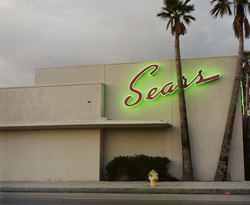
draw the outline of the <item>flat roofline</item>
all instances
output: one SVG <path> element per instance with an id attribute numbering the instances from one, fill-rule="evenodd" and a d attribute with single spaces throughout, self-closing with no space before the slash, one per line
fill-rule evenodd
<path id="1" fill-rule="evenodd" d="M 125 129 L 138 128 L 167 128 L 172 126 L 169 123 L 161 121 L 139 121 L 111 120 L 106 120 L 104 121 L 92 121 L 73 123 L 57 123 L 35 124 L 27 124 L 5 125 L 0 125 L 0 131 L 5 131 L 26 130 L 46 130 L 65 129 L 122 129 L 127 128 Z"/>
<path id="2" fill-rule="evenodd" d="M 50 67 L 39 68 L 35 68 L 35 70 L 53 69 L 70 68 L 88 67 L 101 66 L 120 65 L 127 64 L 134 64 L 149 63 L 153 63 L 169 61 L 175 61 L 175 59 L 169 59 L 165 60 L 156 60 L 142 61 L 136 62 L 138 61 L 132 62 L 125 62 L 115 63 L 97 64 L 89 64 L 85 65 L 69 66 Z M 227 56 L 221 55 L 223 56 L 212 56 L 208 57 L 192 58 L 183 58 L 180 60 L 188 60 L 203 59 L 220 58 L 236 57 L 239 55 L 231 55 Z"/>
<path id="3" fill-rule="evenodd" d="M 15 89 L 20 89 L 27 88 L 31 89 L 35 88 L 33 89 L 44 87 L 52 87 L 67 86 L 77 86 L 81 85 L 79 86 L 86 85 L 106 85 L 102 82 L 90 82 L 88 83 L 81 82 L 77 83 L 70 83 L 54 84 L 48 84 L 42 85 L 44 84 L 38 85 L 24 86 L 8 87 L 0 87 L 0 90 Z"/>

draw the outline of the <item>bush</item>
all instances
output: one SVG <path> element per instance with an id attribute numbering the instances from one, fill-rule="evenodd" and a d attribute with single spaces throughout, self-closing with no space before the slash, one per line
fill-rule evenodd
<path id="1" fill-rule="evenodd" d="M 113 181 L 117 180 L 123 176 L 127 177 L 126 178 L 126 181 L 144 181 L 148 180 L 148 175 L 151 170 L 156 170 L 159 176 L 159 181 L 177 181 L 177 179 L 173 177 L 172 178 L 168 172 L 168 168 L 170 161 L 167 157 L 152 157 L 144 155 L 136 155 L 134 156 L 120 156 L 116 157 L 106 165 L 106 172 L 107 170 L 106 176 L 108 181 Z"/>

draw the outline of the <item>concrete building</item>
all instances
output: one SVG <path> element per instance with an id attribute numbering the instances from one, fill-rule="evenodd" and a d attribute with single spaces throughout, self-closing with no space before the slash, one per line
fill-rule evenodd
<path id="1" fill-rule="evenodd" d="M 175 60 L 164 61 L 101 65 L 36 69 L 35 76 L 35 85 L 30 87 L 0 88 L 0 181 L 71 181 L 75 180 L 96 181 L 100 180 L 105 171 L 105 165 L 116 156 L 123 155 L 145 154 L 151 156 L 166 156 L 171 160 L 170 175 L 182 180 L 182 161 L 180 127 L 179 122 L 178 95 L 175 88 L 176 83 Z M 185 73 L 186 100 L 195 180 L 213 180 L 218 162 L 237 62 L 237 56 L 224 57 L 191 59 L 182 60 L 183 75 Z M 244 181 L 244 171 L 243 148 L 240 95 L 237 110 L 233 134 L 229 166 L 229 172 L 233 181 Z"/>

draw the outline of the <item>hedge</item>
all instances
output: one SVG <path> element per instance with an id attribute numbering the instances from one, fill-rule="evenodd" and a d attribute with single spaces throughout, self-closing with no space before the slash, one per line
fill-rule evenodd
<path id="1" fill-rule="evenodd" d="M 111 181 L 115 181 L 124 176 L 126 177 L 125 181 L 147 181 L 148 179 L 148 175 L 151 170 L 153 170 L 157 171 L 159 177 L 159 181 L 177 181 L 177 179 L 173 177 L 172 178 L 168 172 L 168 167 L 170 163 L 170 160 L 166 157 L 155 157 L 143 155 L 136 155 L 134 156 L 120 156 L 116 157 L 106 165 L 105 170 L 106 168 L 106 180 Z"/>

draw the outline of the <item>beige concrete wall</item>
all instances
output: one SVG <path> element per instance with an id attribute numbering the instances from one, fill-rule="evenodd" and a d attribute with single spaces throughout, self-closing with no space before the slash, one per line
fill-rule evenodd
<path id="1" fill-rule="evenodd" d="M 110 161 L 116 156 L 132 156 L 136 154 L 138 155 L 143 154 L 150 156 L 159 156 L 163 157 L 167 156 L 172 162 L 173 155 L 172 157 L 172 140 L 171 129 L 112 129 L 108 130 L 105 130 L 104 141 L 104 163 L 105 165 Z"/>
<path id="2" fill-rule="evenodd" d="M 0 89 L 0 111 L 4 113 L 0 118 L 1 123 L 9 124 L 38 122 L 39 123 L 60 121 L 61 122 L 97 119 L 99 117 L 104 116 L 112 120 L 160 120 L 170 123 L 173 127 L 161 129 L 115 129 L 105 130 L 102 138 L 102 131 L 99 135 L 104 154 L 103 159 L 104 165 L 116 156 L 123 155 L 146 154 L 152 156 L 166 156 L 171 160 L 170 173 L 178 179 L 182 179 L 182 155 L 177 92 L 167 96 L 161 96 L 153 101 L 144 101 L 138 106 L 129 109 L 123 105 L 123 100 L 132 93 L 127 89 L 129 84 L 134 76 L 146 66 L 157 63 L 161 68 L 153 77 L 147 74 L 136 83 L 136 88 L 140 89 L 144 94 L 155 85 L 160 88 L 168 82 L 172 81 L 176 82 L 175 67 L 174 61 L 158 61 L 156 62 L 149 62 L 77 67 L 38 69 L 36 73 L 36 85 L 47 85 L 42 87 Z M 204 78 L 221 72 L 222 78 L 202 85 L 192 86 L 185 91 L 194 171 L 195 180 L 213 180 L 219 156 L 231 94 L 237 61 L 237 57 L 218 57 L 216 58 L 186 59 L 182 60 L 183 73 L 191 80 L 197 73 L 198 69 L 204 69 Z M 19 154 L 26 145 L 19 148 L 17 142 L 21 145 L 24 140 L 29 147 L 33 146 L 42 151 L 38 142 L 43 141 L 48 146 L 56 144 L 52 139 L 59 139 L 59 132 L 63 137 L 64 141 L 70 143 L 70 138 L 65 139 L 64 135 L 70 136 L 79 131 L 87 135 L 84 147 L 95 147 L 91 140 L 92 133 L 86 134 L 84 130 L 65 130 L 44 131 L 2 132 L 0 140 L 7 144 L 6 147 L 13 147 L 10 158 L 6 156 L 7 150 L 2 151 L 5 157 L 0 158 L 5 166 L 9 161 L 13 161 L 12 167 L 8 165 L 8 170 L 4 169 L 4 175 L 17 164 L 21 170 L 26 170 L 25 166 L 31 166 L 31 170 L 43 165 L 36 164 L 35 159 L 39 159 L 44 166 L 47 162 L 38 155 L 34 155 L 33 161 L 28 158 L 21 158 L 15 154 Z M 230 155 L 229 170 L 232 180 L 244 181 L 243 150 L 241 113 L 239 100 L 232 141 L 232 147 Z M 101 82 L 105 84 L 105 95 L 104 97 L 104 86 L 100 86 L 95 90 L 91 85 L 89 90 L 86 85 L 61 85 L 67 83 L 77 83 Z M 93 92 L 98 94 L 97 102 L 91 109 L 87 107 L 86 101 L 94 96 Z M 46 169 L 45 176 L 57 169 L 51 161 Z M 67 169 L 62 172 L 61 180 L 68 180 Z M 92 110 L 86 116 L 82 115 L 87 109 Z M 35 180 L 48 180 L 41 176 Z M 29 145 L 29 138 L 36 141 Z M 18 163 L 18 159 L 23 159 L 24 163 Z M 79 144 L 74 152 L 79 152 Z M 68 152 L 67 147 L 60 152 Z M 58 180 L 54 174 L 52 180 Z M 45 133 L 49 133 L 50 138 L 46 137 Z M 25 156 L 32 151 L 25 151 Z M 52 84 L 62 84 L 59 86 L 52 86 Z M 17 138 L 23 136 L 23 140 Z M 89 92 L 92 87 L 94 91 Z M 99 162 L 102 164 L 102 157 Z M 87 160 L 87 156 L 82 160 Z M 23 172 L 23 176 L 28 175 Z M 16 153 L 14 148 L 18 149 Z M 16 174 L 15 170 L 12 176 Z M 35 98 L 29 96 L 36 96 Z"/>
<path id="3" fill-rule="evenodd" d="M 104 100 L 104 85 L 99 83 L 100 84 L 80 84 L 57 86 L 42 86 L 10 88 L 6 88 L 0 89 L 0 125 L 24 124 L 54 123 L 73 122 L 79 122 L 89 120 L 99 120 L 104 114 L 103 104 Z"/>
<path id="4" fill-rule="evenodd" d="M 92 65 L 88 66 L 84 66 L 66 67 L 50 68 L 40 69 L 36 69 L 35 72 L 35 85 L 47 85 L 52 84 L 83 83 L 103 82 L 105 81 L 104 76 L 104 71 L 105 65 Z"/>
<path id="5" fill-rule="evenodd" d="M 183 72 L 189 72 L 193 73 L 198 69 L 204 69 L 204 74 L 208 75 L 208 76 L 217 72 L 221 73 L 221 78 L 208 84 L 200 85 L 194 88 L 190 88 L 186 91 L 187 109 L 189 122 L 191 146 L 192 150 L 192 157 L 194 165 L 194 171 L 195 179 L 200 180 L 213 180 L 219 157 L 226 122 L 235 73 L 237 62 L 236 57 L 223 57 L 219 58 L 195 59 L 184 60 L 182 64 L 183 68 Z M 230 159 L 229 164 L 234 165 L 229 167 L 229 172 L 233 181 L 240 181 L 244 180 L 244 170 L 243 147 L 242 131 L 241 104 L 240 95 L 239 97 L 237 111 L 234 128 Z M 173 118 L 175 124 L 179 124 L 179 120 L 177 116 L 176 118 Z M 176 113 L 178 113 L 178 108 L 175 106 Z M 178 156 L 177 154 L 173 154 L 173 156 Z"/>
<path id="6" fill-rule="evenodd" d="M 137 73 L 148 65 L 156 63 L 160 66 L 161 70 L 153 76 L 140 79 L 136 86 L 140 90 L 148 91 L 152 86 L 163 84 L 172 81 L 176 82 L 175 65 L 175 61 L 162 61 L 158 62 L 150 62 L 135 64 L 107 65 L 105 71 L 106 87 L 105 116 L 112 119 L 162 120 L 170 123 L 173 126 L 160 134 L 154 134 L 154 132 L 127 130 L 128 131 L 113 130 L 105 132 L 105 163 L 114 157 L 120 155 L 147 154 L 153 156 L 167 156 L 172 162 L 170 169 L 170 173 L 179 179 L 182 179 L 182 166 L 181 143 L 178 103 L 178 99 L 177 92 L 168 96 L 162 96 L 154 101 L 143 101 L 139 106 L 132 108 L 125 108 L 122 103 L 125 97 L 131 93 L 128 90 L 128 85 L 131 80 Z M 204 78 L 221 72 L 222 78 L 203 85 L 193 86 L 186 90 L 187 111 L 188 115 L 195 180 L 213 180 L 219 156 L 224 130 L 230 99 L 237 59 L 234 57 L 223 57 L 219 58 L 189 59 L 182 60 L 183 73 L 191 80 L 197 73 L 198 69 L 204 69 Z M 243 151 L 240 109 L 240 98 L 239 100 L 233 136 L 233 141 L 230 158 L 230 172 L 232 180 L 244 180 Z M 111 150 L 111 146 L 116 148 Z M 150 144 L 150 140 L 154 142 Z"/>
<path id="7" fill-rule="evenodd" d="M 100 130 L 97 129 L 93 130 L 87 129 L 85 130 L 70 130 L 18 131 L 1 131 L 0 134 L 0 181 L 72 181 L 76 180 L 95 181 L 100 181 L 100 163 L 102 156 Z"/>

